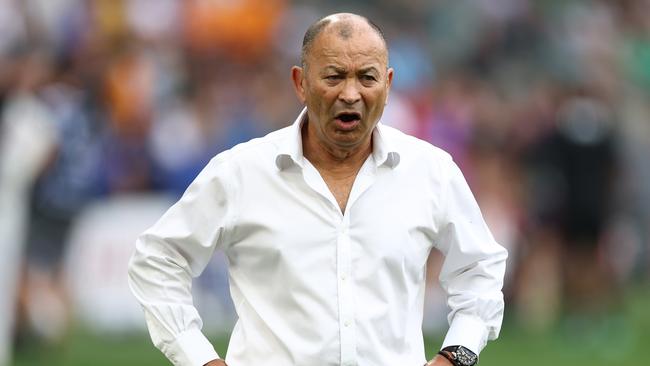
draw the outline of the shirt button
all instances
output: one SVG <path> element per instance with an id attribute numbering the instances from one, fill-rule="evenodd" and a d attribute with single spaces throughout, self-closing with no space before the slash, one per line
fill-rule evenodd
<path id="1" fill-rule="evenodd" d="M 350 322 L 351 321 L 348 320 L 344 321 L 344 325 L 345 327 L 349 327 L 350 326 Z"/>
<path id="2" fill-rule="evenodd" d="M 344 274 L 341 275 L 341 280 L 344 281 L 347 279 L 347 276 Z"/>

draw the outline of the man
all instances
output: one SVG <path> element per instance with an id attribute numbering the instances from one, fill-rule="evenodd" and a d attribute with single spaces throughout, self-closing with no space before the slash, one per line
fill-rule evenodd
<path id="1" fill-rule="evenodd" d="M 492 237 L 461 173 L 447 153 L 378 123 L 389 94 L 393 71 L 388 65 L 387 45 L 379 29 L 364 18 L 353 14 L 335 14 L 322 19 L 311 26 L 304 36 L 302 66 L 291 69 L 296 94 L 306 107 L 292 126 L 240 145 L 215 157 L 187 190 L 183 197 L 150 229 L 140 237 L 130 267 L 130 284 L 135 295 L 143 305 L 154 344 L 176 365 L 391 365 L 420 366 L 426 363 L 421 331 L 427 256 L 434 246 L 447 256 L 439 279 L 449 295 L 450 325 L 441 353 L 426 365 L 472 365 L 488 339 L 497 338 L 504 310 L 501 289 L 507 253 Z M 221 360 L 200 331 L 201 321 L 190 296 L 191 277 L 200 274 L 215 249 L 223 250 L 228 258 L 231 293 L 239 318 L 232 333 L 226 360 Z"/>

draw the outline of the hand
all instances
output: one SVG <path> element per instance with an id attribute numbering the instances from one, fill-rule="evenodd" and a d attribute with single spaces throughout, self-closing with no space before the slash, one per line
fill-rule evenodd
<path id="1" fill-rule="evenodd" d="M 218 359 L 214 360 L 213 360 L 204 365 L 205 366 L 227 366 L 227 365 L 224 360 Z"/>
<path id="2" fill-rule="evenodd" d="M 449 360 L 444 357 L 440 355 L 436 355 L 432 360 L 428 362 L 425 366 L 454 366 Z"/>

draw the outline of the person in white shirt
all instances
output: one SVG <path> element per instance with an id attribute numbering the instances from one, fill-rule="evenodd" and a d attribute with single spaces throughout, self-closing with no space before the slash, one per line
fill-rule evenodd
<path id="1" fill-rule="evenodd" d="M 378 122 L 387 102 L 394 71 L 388 67 L 387 44 L 379 29 L 364 17 L 352 14 L 333 14 L 314 23 L 304 36 L 302 66 L 290 70 L 296 93 L 306 107 L 291 126 L 237 146 L 214 157 L 173 207 L 151 228 L 140 236 L 128 270 L 131 289 L 142 305 L 153 342 L 175 365 L 244 366 L 261 365 L 387 365 L 416 366 L 473 365 L 487 341 L 498 337 L 504 309 L 502 287 L 507 251 L 495 242 L 462 175 L 448 153 Z M 193 304 L 190 290 L 192 277 L 199 276 L 215 250 L 223 250 L 228 260 L 230 291 L 239 318 L 232 332 L 226 358 L 222 361 L 201 331 L 202 321 Z M 439 279 L 448 296 L 450 327 L 439 354 L 426 363 L 422 327 L 426 264 L 429 253 L 434 248 L 446 255 Z"/>

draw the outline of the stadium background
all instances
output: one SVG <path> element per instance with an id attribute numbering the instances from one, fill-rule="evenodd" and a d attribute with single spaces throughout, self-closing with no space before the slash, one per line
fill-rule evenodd
<path id="1" fill-rule="evenodd" d="M 180 194 L 211 156 L 236 144 L 293 122 L 300 107 L 290 87 L 289 67 L 298 61 L 302 33 L 311 22 L 330 12 L 350 11 L 365 14 L 382 27 L 390 46 L 390 60 L 397 74 L 383 121 L 450 151 L 463 170 L 498 241 L 511 250 L 505 289 L 507 308 L 501 339 L 485 348 L 482 365 L 605 365 L 644 362 L 650 355 L 650 271 L 650 1 L 418 0 L 389 1 L 191 0 L 0 0 L 0 365 L 166 365 L 145 334 L 142 314 L 126 288 L 126 263 L 136 235 L 154 221 Z M 235 317 L 228 296 L 223 258 L 218 255 L 193 288 L 210 337 L 222 354 Z M 425 326 L 429 356 L 434 353 L 445 327 L 445 306 L 435 282 L 440 257 L 431 256 Z"/>

